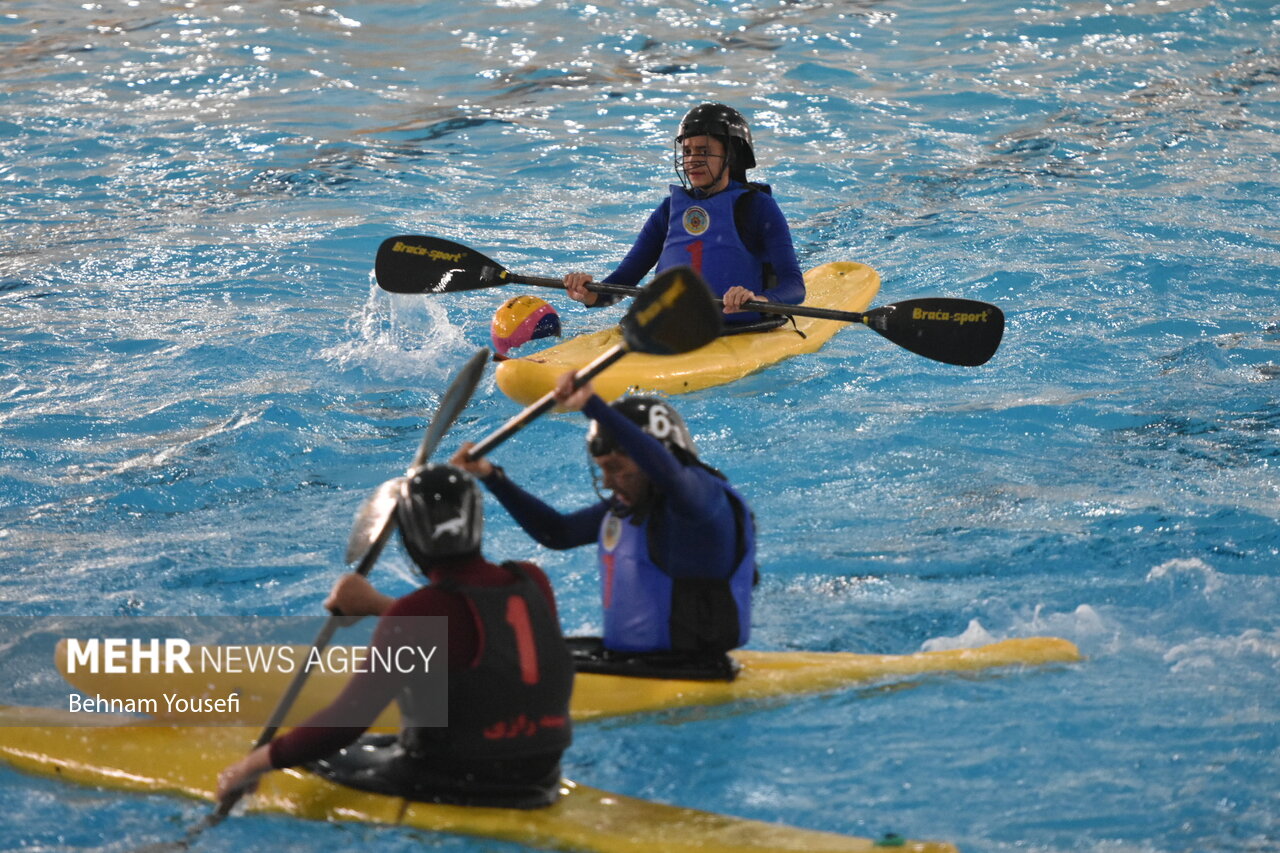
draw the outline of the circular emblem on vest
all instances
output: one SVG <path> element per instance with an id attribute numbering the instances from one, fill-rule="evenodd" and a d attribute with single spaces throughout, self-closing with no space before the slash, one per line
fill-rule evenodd
<path id="1" fill-rule="evenodd" d="M 697 206 L 691 206 L 685 212 L 683 216 L 683 225 L 688 234 L 695 235 L 700 235 L 707 231 L 710 224 L 710 217 L 706 210 Z"/>
<path id="2" fill-rule="evenodd" d="M 622 531 L 622 521 L 618 516 L 610 514 L 606 519 L 603 532 L 602 545 L 606 551 L 613 551 L 619 543 Z"/>

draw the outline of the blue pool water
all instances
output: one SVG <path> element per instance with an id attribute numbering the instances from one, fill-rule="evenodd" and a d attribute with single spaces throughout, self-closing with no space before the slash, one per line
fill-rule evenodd
<path id="1" fill-rule="evenodd" d="M 1280 6 L 1267 0 L 658 2 L 580 4 L 522 0 L 326 3 L 95 2 L 65 5 L 13 0 L 0 7 L 0 316 L 0 662 L 16 702 L 65 697 L 47 656 L 53 640 L 129 627 L 215 642 L 311 639 L 360 501 L 406 464 L 450 374 L 487 338 L 490 314 L 512 288 L 437 298 L 388 297 L 372 286 L 372 258 L 383 237 L 414 231 L 461 240 L 530 275 L 610 270 L 669 181 L 669 139 L 680 114 L 703 98 L 730 101 L 752 117 L 761 169 L 791 221 L 803 265 L 861 259 L 884 277 L 878 304 L 933 294 L 993 301 L 1009 316 L 1004 346 L 983 368 L 941 366 L 852 327 L 818 353 L 678 401 L 703 451 L 754 500 L 764 538 L 753 647 L 904 652 L 1036 634 L 1066 636 L 1088 655 L 1078 667 L 853 690 L 791 702 L 582 725 L 566 766 L 570 777 L 632 795 L 842 833 L 947 838 L 968 851 L 1263 851 L 1280 849 L 1280 308 Z M 77 788 L 0 769 L 0 849 L 120 850 L 173 837 L 207 811 L 200 803 Z M 198 850 L 515 850 L 513 845 L 413 832 L 245 815 L 204 834 Z M 566 508 L 592 495 L 578 417 L 543 419 L 497 452 L 498 462 Z M 569 632 L 599 628 L 591 554 L 542 552 L 497 511 L 490 513 L 492 557 L 534 556 L 553 572 Z M 516 411 L 488 379 L 447 443 L 484 436 Z M 391 593 L 411 588 L 404 557 L 389 552 L 374 575 Z M 569 332 L 603 327 L 618 314 L 584 312 L 558 299 Z"/>

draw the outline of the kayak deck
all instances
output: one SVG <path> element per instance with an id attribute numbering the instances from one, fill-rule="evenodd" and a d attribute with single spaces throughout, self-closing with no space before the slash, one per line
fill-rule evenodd
<path id="1" fill-rule="evenodd" d="M 450 806 L 408 802 L 400 798 L 350 790 L 301 771 L 269 773 L 256 793 L 245 800 L 248 810 L 283 813 L 312 820 L 361 821 L 499 839 L 554 849 L 628 853 L 656 851 L 715 853 L 763 851 L 870 851 L 882 848 L 873 840 L 797 828 L 642 800 L 564 781 L 562 799 L 546 809 L 528 810 Z M 212 801 L 217 771 L 249 751 L 258 729 L 239 727 L 183 727 L 171 725 L 75 727 L 76 714 L 42 709 L 0 707 L 0 758 L 20 770 L 82 784 L 135 792 L 170 793 Z M 899 849 L 924 853 L 954 853 L 955 847 L 945 842 L 908 842 Z"/>
<path id="2" fill-rule="evenodd" d="M 922 652 L 905 655 L 881 655 L 846 652 L 781 652 L 738 650 L 731 654 L 742 666 L 734 682 L 660 680 L 596 674 L 579 674 L 576 679 L 572 706 L 575 720 L 587 720 L 644 712 L 818 693 L 866 683 L 911 676 L 1078 662 L 1082 658 L 1075 645 L 1064 639 L 1049 637 L 1008 639 L 976 648 Z"/>
<path id="3" fill-rule="evenodd" d="M 796 316 L 794 327 L 789 323 L 772 331 L 721 337 L 694 351 L 677 355 L 655 355 L 632 353 L 592 380 L 596 390 L 606 401 L 615 399 L 631 389 L 677 394 L 690 392 L 731 382 L 789 357 L 818 350 L 848 322 Z M 622 340 L 617 327 L 603 331 L 577 336 L 540 352 L 503 361 L 496 368 L 496 382 L 505 395 L 524 406 L 534 402 L 548 392 L 562 373 L 580 368 Z M 879 290 L 879 276 L 873 268 L 857 262 L 836 262 L 822 265 L 805 272 L 806 298 L 804 305 L 846 311 L 865 311 Z"/>

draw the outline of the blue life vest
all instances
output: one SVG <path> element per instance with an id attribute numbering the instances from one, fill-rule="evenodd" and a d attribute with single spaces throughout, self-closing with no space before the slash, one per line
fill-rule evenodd
<path id="1" fill-rule="evenodd" d="M 653 559 L 649 543 L 656 520 L 661 517 L 661 506 L 654 508 L 640 525 L 608 512 L 601 525 L 598 546 L 604 609 L 604 648 L 615 652 L 722 652 L 744 645 L 750 636 L 751 594 L 755 578 L 755 546 L 754 525 L 743 499 L 726 482 L 725 487 L 737 518 L 737 563 L 731 575 L 726 579 L 672 578 Z"/>
<path id="2" fill-rule="evenodd" d="M 710 197 L 696 198 L 679 185 L 670 185 L 670 210 L 667 235 L 656 268 L 657 273 L 674 266 L 690 266 L 706 278 L 714 296 L 721 297 L 732 287 L 740 285 L 758 293 L 765 288 L 766 269 L 763 261 L 749 250 L 741 238 L 735 218 L 735 205 L 746 194 L 759 190 L 736 183 Z M 742 312 L 726 317 L 726 321 L 735 324 L 757 321 L 765 316 L 757 312 Z"/>

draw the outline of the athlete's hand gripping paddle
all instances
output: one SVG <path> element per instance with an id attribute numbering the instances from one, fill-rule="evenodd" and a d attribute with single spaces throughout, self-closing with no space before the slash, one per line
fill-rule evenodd
<path id="1" fill-rule="evenodd" d="M 864 313 L 748 300 L 742 308 L 762 313 L 809 317 L 863 324 L 892 342 L 916 354 L 944 363 L 965 366 L 980 366 L 992 357 L 1000 345 L 1004 328 L 1004 313 L 996 306 L 974 300 L 938 297 L 913 299 L 874 308 Z M 374 271 L 379 287 L 390 292 L 436 294 L 493 287 L 514 283 L 564 289 L 560 279 L 518 275 L 469 247 L 437 237 L 404 235 L 386 239 L 379 248 Z M 593 282 L 586 287 L 590 292 L 635 296 L 641 288 Z"/>

